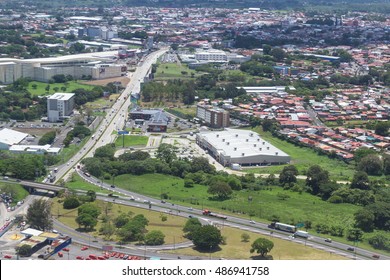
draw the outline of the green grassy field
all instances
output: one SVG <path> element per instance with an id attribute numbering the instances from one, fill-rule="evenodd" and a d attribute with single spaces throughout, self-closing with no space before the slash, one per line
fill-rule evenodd
<path id="1" fill-rule="evenodd" d="M 185 118 L 188 116 L 193 118 L 194 117 L 196 116 L 196 107 L 190 106 L 180 106 L 182 107 L 168 108 L 169 112 L 180 117 Z"/>
<path id="2" fill-rule="evenodd" d="M 264 132 L 258 127 L 252 130 L 260 134 L 261 137 L 276 147 L 288 154 L 291 158 L 291 164 L 295 165 L 301 175 L 305 175 L 305 171 L 312 165 L 318 164 L 323 168 L 329 171 L 331 179 L 342 180 L 351 180 L 355 172 L 355 168 L 353 164 L 348 164 L 342 161 L 335 159 L 331 159 L 325 155 L 318 155 L 313 149 L 306 147 L 300 147 L 288 142 L 272 136 L 270 132 Z M 246 168 L 242 171 L 253 173 L 280 173 L 285 165 L 276 166 L 253 168 Z"/>
<path id="3" fill-rule="evenodd" d="M 86 191 L 91 190 L 96 192 L 97 193 L 110 193 L 110 191 L 101 188 L 93 184 L 89 183 L 82 179 L 79 175 L 75 174 L 72 177 L 72 179 L 70 181 L 66 182 L 66 187 L 73 190 L 82 190 Z"/>
<path id="4" fill-rule="evenodd" d="M 81 88 L 85 89 L 90 90 L 94 88 L 94 86 L 82 84 L 78 83 L 79 82 L 71 81 L 67 82 L 67 84 L 63 83 L 54 83 L 52 84 L 35 81 L 33 81 L 29 83 L 27 90 L 33 95 L 48 95 L 47 91 L 45 89 L 47 85 L 51 85 L 50 86 L 49 94 L 52 94 L 56 92 L 72 92 L 76 89 Z M 33 85 L 34 84 L 37 86 L 34 90 Z M 66 87 L 66 90 L 61 89 L 62 87 Z M 56 91 L 54 90 L 57 86 L 58 90 Z"/>
<path id="5" fill-rule="evenodd" d="M 250 238 L 249 242 L 242 242 L 241 236 L 245 231 L 239 229 L 227 227 L 223 227 L 221 230 L 222 235 L 227 237 L 227 245 L 220 245 L 220 250 L 209 252 L 199 252 L 193 248 L 186 248 L 166 252 L 198 256 L 215 258 L 234 259 L 239 259 L 246 260 L 256 256 L 255 252 L 251 255 L 250 251 L 251 245 L 255 239 L 262 237 L 270 240 L 275 244 L 268 256 L 272 256 L 272 259 L 277 260 L 345 260 L 346 258 L 339 255 L 331 254 L 327 252 L 298 244 L 277 238 L 273 238 L 268 235 L 267 236 L 249 232 L 245 232 L 249 234 Z"/>
<path id="6" fill-rule="evenodd" d="M 165 63 L 163 64 L 159 64 L 155 76 L 155 80 L 159 80 L 176 79 L 180 78 L 181 79 L 190 79 L 193 72 L 194 76 L 195 77 L 200 75 L 195 71 L 190 69 L 185 65 L 181 65 L 174 63 Z M 182 74 L 182 71 L 188 73 L 186 74 Z"/>
<path id="7" fill-rule="evenodd" d="M 60 163 L 65 163 L 75 155 L 85 144 L 89 138 L 90 137 L 88 137 L 84 139 L 78 144 L 70 144 L 69 147 L 65 148 L 62 149 L 59 156 L 61 159 Z"/>
<path id="8" fill-rule="evenodd" d="M 149 225 L 145 228 L 149 231 L 154 230 L 161 230 L 165 236 L 165 244 L 172 244 L 187 241 L 183 236 L 182 229 L 187 219 L 175 215 L 165 214 L 167 217 L 167 221 L 163 222 L 161 219 L 161 213 L 145 209 L 114 204 L 110 204 L 108 214 L 111 219 L 113 219 L 123 213 L 129 213 L 133 216 L 139 214 L 143 214 L 149 221 Z M 59 214 L 59 221 L 73 228 L 77 229 L 78 225 L 75 221 L 77 214 L 77 208 L 69 210 L 67 209 L 63 209 L 62 205 L 57 198 L 53 200 L 52 211 L 53 216 L 57 217 Z M 100 219 L 94 231 L 89 232 L 90 235 L 95 236 L 100 236 L 98 231 L 102 223 Z M 97 201 L 96 202 L 102 209 L 106 208 L 107 202 Z M 118 236 L 113 235 L 111 240 L 119 241 Z"/>
<path id="9" fill-rule="evenodd" d="M 125 136 L 119 135 L 121 136 L 118 136 L 115 142 L 115 146 L 118 147 L 123 147 L 123 136 L 124 138 L 124 147 L 137 146 L 146 146 L 146 145 L 148 141 L 148 137 L 146 136 L 141 136 L 127 135 L 123 135 Z"/>
<path id="10" fill-rule="evenodd" d="M 130 175 L 120 175 L 115 178 L 115 184 L 120 187 L 125 189 L 157 198 L 160 198 L 161 193 L 165 193 L 169 196 L 169 201 L 201 209 L 207 208 L 217 212 L 249 218 L 248 212 L 254 213 L 252 219 L 268 223 L 274 215 L 278 216 L 281 222 L 290 224 L 294 224 L 308 220 L 312 222 L 313 226 L 323 223 L 330 225 L 341 226 L 345 229 L 353 227 L 354 221 L 354 213 L 362 207 L 349 204 L 332 204 L 322 200 L 318 197 L 305 193 L 300 194 L 296 192 L 285 190 L 278 186 L 268 187 L 259 191 L 250 191 L 248 190 L 236 191 L 230 200 L 221 201 L 217 201 L 209 199 L 206 186 L 196 185 L 192 188 L 184 188 L 184 180 L 180 178 L 161 174 L 145 174 L 140 176 Z M 360 247 L 373 250 L 365 239 L 359 246 Z M 286 200 L 281 200 L 278 196 L 279 193 L 286 194 L 290 197 Z M 345 238 L 332 237 L 332 239 L 346 242 Z M 248 202 L 248 196 L 252 196 L 252 202 Z M 312 229 L 309 232 L 314 235 L 316 230 Z M 390 237 L 390 233 L 381 232 L 384 233 Z M 367 237 L 372 235 L 371 233 L 366 235 Z M 330 237 L 326 235 L 319 236 Z"/>

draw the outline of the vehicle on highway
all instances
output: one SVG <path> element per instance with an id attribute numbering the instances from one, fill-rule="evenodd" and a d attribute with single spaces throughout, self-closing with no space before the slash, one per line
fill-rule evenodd
<path id="1" fill-rule="evenodd" d="M 117 187 L 114 185 L 109 186 L 112 188 L 113 188 Z"/>
<path id="2" fill-rule="evenodd" d="M 331 238 L 327 238 L 326 237 L 325 242 L 332 243 L 332 239 Z"/>
<path id="3" fill-rule="evenodd" d="M 350 251 L 355 251 L 355 248 L 351 247 L 348 247 L 347 250 Z"/>
<path id="4" fill-rule="evenodd" d="M 84 251 L 88 249 L 90 247 L 86 246 L 83 246 L 81 249 L 81 251 Z"/>
<path id="5" fill-rule="evenodd" d="M 254 224 L 256 223 L 252 220 L 250 220 L 251 225 L 252 224 Z"/>
<path id="6" fill-rule="evenodd" d="M 373 257 L 371 258 L 379 259 L 381 257 L 379 255 L 375 254 L 371 256 Z"/>
<path id="7" fill-rule="evenodd" d="M 7 255 L 2 256 L 7 259 L 11 259 L 13 257 L 11 255 L 5 254 Z"/>
<path id="8" fill-rule="evenodd" d="M 167 201 L 161 200 L 161 203 L 165 204 L 166 202 Z"/>
<path id="9" fill-rule="evenodd" d="M 58 252 L 58 256 L 61 257 L 63 257 L 63 253 L 62 252 Z"/>
<path id="10" fill-rule="evenodd" d="M 63 248 L 62 250 L 66 252 L 69 252 L 71 250 L 68 248 Z"/>
<path id="11" fill-rule="evenodd" d="M 79 260 L 84 260 L 84 257 L 80 256 L 77 256 L 76 259 Z"/>

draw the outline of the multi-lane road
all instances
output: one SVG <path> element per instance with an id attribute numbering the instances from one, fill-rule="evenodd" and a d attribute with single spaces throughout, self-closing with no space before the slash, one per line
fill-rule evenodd
<path id="1" fill-rule="evenodd" d="M 133 73 L 129 74 L 130 81 L 126 87 L 111 108 L 107 110 L 107 115 L 96 129 L 93 139 L 91 137 L 81 150 L 69 160 L 68 164 L 60 166 L 57 173 L 55 182 L 58 182 L 61 178 L 66 180 L 79 161 L 85 157 L 92 157 L 96 149 L 112 142 L 113 138 L 112 131 L 124 129 L 123 128 L 127 118 L 128 110 L 131 100 L 131 96 L 140 92 L 140 83 L 149 72 L 152 64 L 156 62 L 157 58 L 166 52 L 169 49 L 163 49 L 152 53 L 145 57 L 143 62 Z"/>

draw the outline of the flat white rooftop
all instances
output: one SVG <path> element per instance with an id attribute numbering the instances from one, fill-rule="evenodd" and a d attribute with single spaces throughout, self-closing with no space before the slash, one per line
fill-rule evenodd
<path id="1" fill-rule="evenodd" d="M 65 101 L 70 99 L 76 94 L 70 93 L 56 93 L 47 98 L 50 100 L 50 99 L 61 100 Z"/>
<path id="2" fill-rule="evenodd" d="M 275 147 L 268 142 L 263 139 L 255 132 L 247 130 L 231 129 L 226 129 L 223 131 L 203 131 L 198 134 L 204 139 L 211 145 L 220 153 L 226 156 L 233 158 L 245 157 L 262 155 L 279 156 L 287 157 L 290 156 L 279 149 Z"/>
<path id="3" fill-rule="evenodd" d="M 20 142 L 28 136 L 28 134 L 13 130 L 11 129 L 5 128 L 1 130 L 0 131 L 0 142 L 8 145 L 12 145 L 20 143 Z"/>

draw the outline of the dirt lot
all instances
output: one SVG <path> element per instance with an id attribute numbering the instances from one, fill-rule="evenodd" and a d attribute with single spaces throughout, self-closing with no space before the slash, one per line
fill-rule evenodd
<path id="1" fill-rule="evenodd" d="M 121 83 L 124 88 L 129 82 L 131 80 L 127 77 L 115 77 L 117 78 L 113 78 L 98 80 L 89 81 L 85 82 L 82 82 L 83 84 L 94 85 L 104 86 L 108 84 L 109 83 L 119 81 L 117 82 L 121 82 Z"/>
<path id="2" fill-rule="evenodd" d="M 55 128 L 14 128 L 12 129 L 21 132 L 31 134 L 29 135 L 34 135 L 39 137 L 44 135 L 46 133 L 50 131 L 55 130 Z"/>

